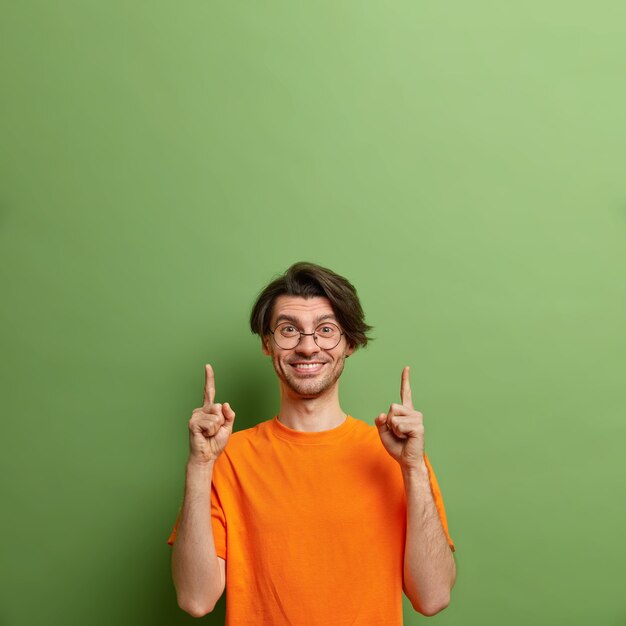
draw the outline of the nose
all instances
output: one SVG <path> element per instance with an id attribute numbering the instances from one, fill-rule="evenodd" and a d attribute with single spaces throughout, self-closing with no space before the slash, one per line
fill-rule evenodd
<path id="1" fill-rule="evenodd" d="M 302 334 L 300 340 L 300 341 L 296 347 L 296 352 L 305 355 L 311 355 L 317 353 L 319 349 L 318 345 L 315 343 L 313 334 Z"/>

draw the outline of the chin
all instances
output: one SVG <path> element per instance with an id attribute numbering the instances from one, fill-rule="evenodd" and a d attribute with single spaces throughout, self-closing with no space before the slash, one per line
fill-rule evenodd
<path id="1" fill-rule="evenodd" d="M 321 395 L 333 385 L 321 384 L 315 384 L 309 385 L 295 384 L 291 381 L 286 381 L 290 389 L 297 394 L 302 397 L 311 398 L 317 397 Z"/>
<path id="2" fill-rule="evenodd" d="M 285 385 L 294 393 L 303 398 L 313 398 L 318 397 L 333 387 L 333 386 L 337 381 L 337 379 L 332 380 L 324 379 L 319 380 L 311 379 L 307 380 L 295 379 L 285 376 L 281 377 Z"/>

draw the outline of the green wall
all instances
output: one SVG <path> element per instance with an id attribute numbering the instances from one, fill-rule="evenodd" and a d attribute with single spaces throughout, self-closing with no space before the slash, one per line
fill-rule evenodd
<path id="1" fill-rule="evenodd" d="M 314 260 L 348 276 L 357 287 L 377 340 L 349 361 L 343 380 L 342 403 L 353 415 L 369 421 L 398 397 L 401 367 L 410 363 L 416 406 L 425 414 L 426 444 L 445 497 L 459 572 L 450 608 L 428 621 L 444 626 L 625 625 L 623 530 L 626 526 L 624 482 L 626 311 L 626 8 L 622 2 L 330 2 L 3 2 L 0 15 L 0 243 L 3 551 L 0 621 L 3 626 L 161 626 L 196 622 L 177 608 L 169 571 L 169 549 L 165 543 L 181 501 L 189 414 L 201 402 L 204 362 L 215 366 L 218 399 L 232 402 L 240 429 L 272 416 L 278 402 L 273 371 L 246 325 L 249 309 L 261 285 L 296 260 Z M 406 610 L 406 625 L 426 621 Z M 219 612 L 202 622 L 221 624 Z"/>

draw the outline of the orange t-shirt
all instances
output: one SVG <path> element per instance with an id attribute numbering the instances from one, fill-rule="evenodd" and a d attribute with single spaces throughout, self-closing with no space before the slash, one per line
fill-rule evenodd
<path id="1" fill-rule="evenodd" d="M 401 626 L 403 562 L 406 527 L 406 500 L 400 466 L 385 450 L 375 427 L 349 416 L 338 428 L 321 432 L 301 432 L 287 428 L 275 418 L 233 434 L 214 466 L 211 503 L 212 523 L 217 555 L 226 560 L 227 626 Z M 444 506 L 434 473 L 426 458 L 434 500 L 450 549 L 455 549 L 448 532 Z M 175 527 L 168 543 L 173 544 L 176 533 Z"/>

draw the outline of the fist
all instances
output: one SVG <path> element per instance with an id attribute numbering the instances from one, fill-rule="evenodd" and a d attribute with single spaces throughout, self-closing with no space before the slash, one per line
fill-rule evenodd
<path id="1" fill-rule="evenodd" d="M 214 402 L 215 396 L 215 386 L 213 369 L 208 363 L 205 367 L 206 380 L 204 390 L 204 399 L 203 406 L 194 410 L 189 421 L 190 455 L 189 461 L 199 463 L 210 463 L 216 460 L 225 447 L 232 431 L 235 414 L 228 403 L 221 404 Z"/>

